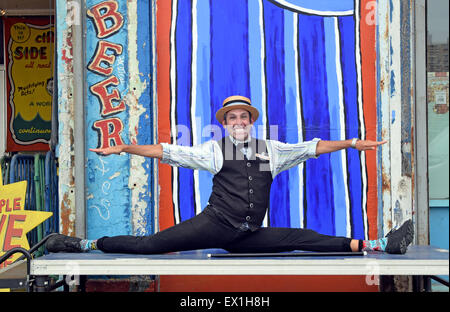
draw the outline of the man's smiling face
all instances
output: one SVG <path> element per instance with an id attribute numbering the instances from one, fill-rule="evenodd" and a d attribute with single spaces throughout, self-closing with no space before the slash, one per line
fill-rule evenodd
<path id="1" fill-rule="evenodd" d="M 254 121 L 249 112 L 243 109 L 238 108 L 229 111 L 225 114 L 225 118 L 222 124 L 233 137 L 237 140 L 242 141 L 246 140 L 250 133 L 252 125 L 253 125 Z"/>

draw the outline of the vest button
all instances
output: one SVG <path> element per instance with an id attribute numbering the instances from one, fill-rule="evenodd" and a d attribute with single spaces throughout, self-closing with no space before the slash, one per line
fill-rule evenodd
<path id="1" fill-rule="evenodd" d="M 251 167 L 251 163 L 249 162 L 247 162 L 247 167 Z"/>
<path id="2" fill-rule="evenodd" d="M 253 208 L 254 204 L 252 203 L 249 204 L 250 208 Z"/>
<path id="3" fill-rule="evenodd" d="M 254 190 L 253 192 L 253 189 L 249 189 L 249 193 L 252 194 L 253 194 Z"/>
<path id="4" fill-rule="evenodd" d="M 248 178 L 251 182 L 253 178 L 252 177 L 252 176 L 249 176 Z"/>
<path id="5" fill-rule="evenodd" d="M 251 217 L 250 216 L 246 216 L 246 221 L 250 221 L 251 219 Z"/>

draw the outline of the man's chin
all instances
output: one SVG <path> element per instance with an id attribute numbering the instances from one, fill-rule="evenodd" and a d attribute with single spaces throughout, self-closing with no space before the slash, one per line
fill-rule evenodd
<path id="1" fill-rule="evenodd" d="M 239 133 L 233 132 L 232 134 L 233 138 L 239 141 L 245 141 L 248 137 L 248 133 Z"/>

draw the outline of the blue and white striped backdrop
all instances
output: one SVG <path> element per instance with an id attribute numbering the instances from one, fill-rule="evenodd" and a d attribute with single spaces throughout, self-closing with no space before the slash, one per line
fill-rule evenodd
<path id="1" fill-rule="evenodd" d="M 249 97 L 262 114 L 255 124 L 255 136 L 293 143 L 318 137 L 325 140 L 338 140 L 356 137 L 364 138 L 365 130 L 362 102 L 358 24 L 358 1 L 312 0 L 172 0 L 172 15 L 170 37 L 170 120 L 173 143 L 185 145 L 200 144 L 212 138 L 217 139 L 223 135 L 222 128 L 213 117 L 225 97 L 238 94 Z M 367 190 L 365 157 L 354 149 L 320 156 L 277 176 L 272 187 L 270 209 L 264 224 L 272 226 L 305 227 L 327 234 L 361 238 L 367 237 Z M 172 179 L 174 214 L 176 224 L 197 214 L 206 206 L 212 187 L 212 175 L 207 172 L 174 167 Z"/>

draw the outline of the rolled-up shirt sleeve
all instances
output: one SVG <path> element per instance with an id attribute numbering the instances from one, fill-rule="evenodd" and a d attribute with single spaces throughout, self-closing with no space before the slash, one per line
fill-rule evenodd
<path id="1" fill-rule="evenodd" d="M 272 140 L 268 140 L 267 144 L 269 156 L 271 160 L 271 167 L 272 177 L 274 177 L 281 172 L 289 169 L 300 164 L 301 163 L 310 158 L 317 158 L 316 151 L 317 143 L 322 139 L 315 138 L 310 141 L 306 141 L 294 144 L 284 143 L 278 141 Z"/>
<path id="2" fill-rule="evenodd" d="M 162 163 L 177 167 L 182 167 L 195 170 L 206 170 L 214 174 L 220 171 L 223 164 L 222 154 L 216 141 L 210 140 L 200 145 L 190 146 L 184 146 L 165 143 L 161 143 L 163 150 L 163 154 L 161 160 Z"/>

